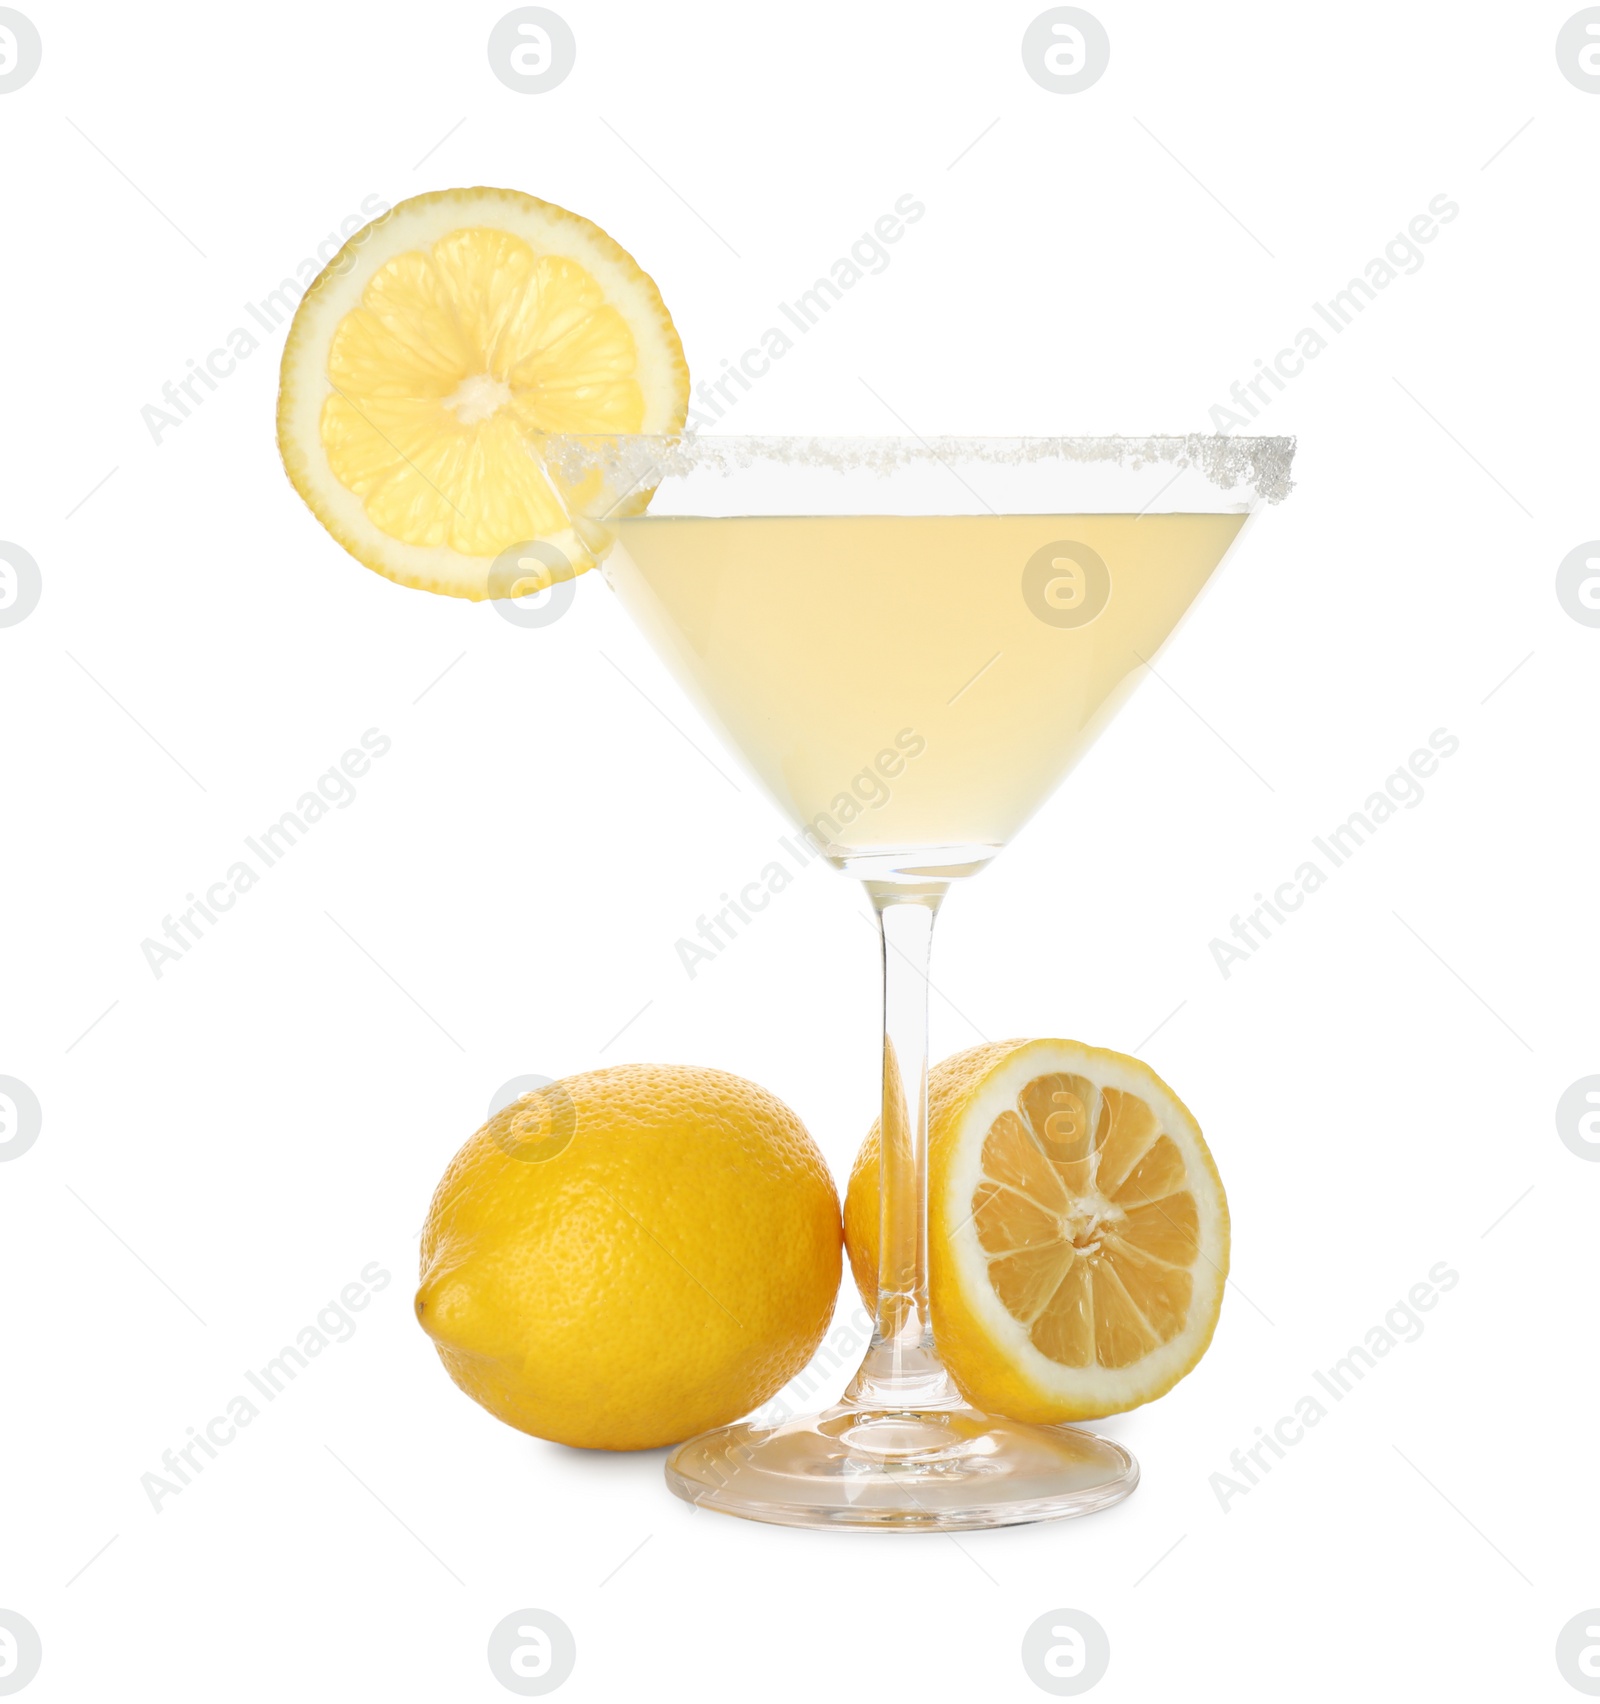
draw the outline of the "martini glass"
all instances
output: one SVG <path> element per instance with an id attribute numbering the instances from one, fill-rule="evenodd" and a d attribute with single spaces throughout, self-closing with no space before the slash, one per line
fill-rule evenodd
<path id="1" fill-rule="evenodd" d="M 681 1444 L 666 1465 L 670 1489 L 692 1503 L 739 1516 L 794 1526 L 961 1530 L 1084 1514 L 1121 1501 L 1137 1485 L 1138 1465 L 1122 1445 L 1077 1427 L 1023 1424 L 967 1404 L 941 1364 L 928 1304 L 927 980 L 934 919 L 949 890 L 993 859 L 1085 751 L 1201 593 L 1257 508 L 1288 493 L 1292 439 L 861 439 L 546 439 L 539 450 L 552 474 L 581 500 L 605 578 L 687 692 L 796 827 L 795 842 L 865 885 L 881 929 L 884 990 L 880 1266 L 874 1337 L 839 1405 L 775 1425 L 733 1424 Z"/>

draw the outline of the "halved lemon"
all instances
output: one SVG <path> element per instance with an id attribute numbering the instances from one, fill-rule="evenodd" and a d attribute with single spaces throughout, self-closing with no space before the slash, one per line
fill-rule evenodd
<path id="1" fill-rule="evenodd" d="M 288 477 L 324 526 L 359 561 L 401 584 L 473 599 L 497 597 L 584 571 L 596 560 L 572 520 L 574 497 L 537 459 L 540 434 L 672 433 L 686 418 L 689 380 L 680 340 L 654 283 L 604 231 L 576 214 L 514 190 L 470 188 L 421 195 L 402 202 L 354 235 L 305 293 L 291 326 L 281 366 L 278 440 Z M 498 559 L 512 546 L 532 543 L 509 566 Z M 643 508 L 649 493 L 639 492 L 622 514 Z"/>
<path id="2" fill-rule="evenodd" d="M 1128 1056 L 1064 1039 L 996 1042 L 953 1056 L 930 1072 L 929 1197 L 929 1296 L 937 1349 L 964 1396 L 979 1407 L 1025 1421 L 1056 1423 L 1122 1412 L 1162 1395 L 1195 1366 L 1212 1338 L 1229 1261 L 1229 1220 L 1221 1180 L 1193 1116 L 1148 1066 Z M 870 1311 L 877 1292 L 879 1128 L 874 1124 L 853 1167 L 845 1208 L 846 1242 L 855 1278 Z"/>

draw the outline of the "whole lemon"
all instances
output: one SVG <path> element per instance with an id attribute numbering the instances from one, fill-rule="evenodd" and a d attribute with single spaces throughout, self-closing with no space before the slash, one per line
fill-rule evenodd
<path id="1" fill-rule="evenodd" d="M 666 1065 L 630 1065 L 574 1075 L 525 1096 L 490 1119 L 457 1154 L 434 1193 L 423 1236 L 416 1313 L 455 1383 L 496 1417 L 532 1435 L 575 1446 L 619 1450 L 661 1447 L 739 1418 L 777 1393 L 812 1357 L 829 1323 L 840 1281 L 842 1232 L 838 1198 L 824 1159 L 796 1114 L 764 1089 L 723 1071 Z"/>

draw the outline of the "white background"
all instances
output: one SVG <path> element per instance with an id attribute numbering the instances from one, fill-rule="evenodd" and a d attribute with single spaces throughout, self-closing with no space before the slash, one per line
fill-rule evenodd
<path id="1" fill-rule="evenodd" d="M 42 1136 L 0 1172 L 6 1456 L 0 1599 L 42 1634 L 37 1697 L 496 1699 L 488 1631 L 525 1605 L 559 1614 L 578 1639 L 570 1698 L 903 1695 L 1031 1699 L 1022 1633 L 1059 1606 L 1094 1615 L 1112 1640 L 1102 1698 L 1573 1697 L 1552 1657 L 1561 1626 L 1594 1603 L 1594 1241 L 1600 1173 L 1557 1141 L 1556 1098 L 1599 1065 L 1594 888 L 1599 637 L 1556 601 L 1557 562 L 1596 535 L 1593 191 L 1600 105 L 1557 71 L 1562 5 L 1095 4 L 1113 45 L 1107 75 L 1081 95 L 1049 94 L 1025 76 L 1018 45 L 1038 5 L 563 5 L 577 69 L 550 94 L 518 95 L 491 76 L 484 43 L 503 6 L 66 7 L 28 0 L 45 48 L 39 75 L 0 101 L 4 228 L 0 531 L 41 565 L 38 609 L 0 634 L 5 817 L 0 1066 L 40 1097 Z M 1094 1519 L 950 1539 L 820 1536 L 696 1515 L 664 1491 L 660 1456 L 590 1457 L 505 1429 L 454 1390 L 410 1313 L 417 1230 L 435 1180 L 507 1078 L 644 1059 L 712 1064 L 758 1080 L 798 1109 L 842 1179 L 874 1111 L 876 958 L 858 894 L 819 863 L 692 983 L 672 944 L 767 860 L 782 823 L 745 779 L 736 793 L 656 708 L 726 763 L 596 575 L 563 621 L 539 631 L 380 581 L 325 538 L 280 473 L 272 431 L 280 331 L 157 445 L 139 416 L 363 201 L 478 181 L 526 189 L 598 220 L 659 280 L 697 372 L 715 372 L 906 192 L 926 218 L 738 408 L 740 430 L 1192 431 L 1440 193 L 1460 215 L 1264 413 L 1256 429 L 1299 435 L 1294 496 L 1264 515 L 1152 679 L 1011 851 L 945 908 L 935 970 L 934 1055 L 992 1036 L 1058 1033 L 1144 1054 L 1198 1113 L 1231 1194 L 1235 1279 L 1206 1361 L 1162 1402 L 1108 1426 L 1142 1461 L 1138 1494 Z M 360 788 L 158 981 L 139 947 L 372 726 L 394 742 Z M 335 1347 L 157 1515 L 139 1482 L 372 1260 L 394 1279 Z M 1272 940 L 1224 980 L 1207 946 L 1441 726 L 1461 750 Z M 1439 1260 L 1461 1275 L 1425 1325 L 1225 1514 L 1209 1482 Z"/>

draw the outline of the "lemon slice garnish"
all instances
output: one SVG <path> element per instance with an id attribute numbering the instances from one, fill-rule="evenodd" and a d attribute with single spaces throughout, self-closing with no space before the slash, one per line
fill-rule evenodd
<path id="1" fill-rule="evenodd" d="M 355 234 L 308 290 L 295 315 L 283 356 L 278 411 L 279 444 L 289 478 L 324 526 L 359 561 L 401 584 L 468 598 L 505 597 L 517 588 L 582 572 L 595 563 L 589 544 L 570 519 L 579 504 L 537 454 L 542 434 L 672 433 L 685 421 L 689 383 L 680 340 L 652 279 L 599 227 L 571 212 L 515 191 L 475 187 L 412 197 Z M 537 548 L 511 557 L 510 580 L 504 552 L 529 543 Z"/>

